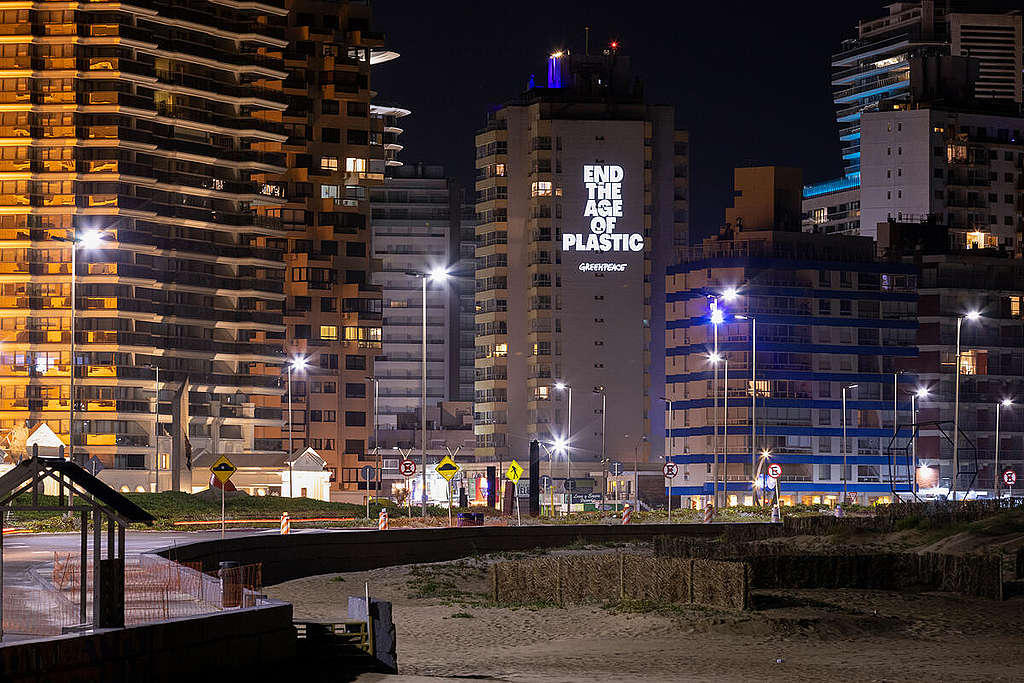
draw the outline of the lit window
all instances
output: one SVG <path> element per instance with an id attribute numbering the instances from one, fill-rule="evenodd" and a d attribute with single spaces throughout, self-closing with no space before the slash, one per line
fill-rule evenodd
<path id="1" fill-rule="evenodd" d="M 324 340 L 338 340 L 338 327 L 333 325 L 320 325 L 320 338 Z"/>
<path id="2" fill-rule="evenodd" d="M 495 357 L 503 357 L 507 356 L 507 343 L 501 343 L 495 345 L 494 352 Z"/>
<path id="3" fill-rule="evenodd" d="M 975 249 L 994 248 L 998 246 L 998 237 L 989 233 L 979 231 L 975 231 L 966 234 L 967 249 Z"/>
<path id="4" fill-rule="evenodd" d="M 1010 308 L 1010 313 L 1012 318 L 1022 318 L 1022 301 L 1024 301 L 1024 297 L 1018 296 L 1009 296 Z"/>
<path id="5" fill-rule="evenodd" d="M 323 156 L 320 161 L 320 166 L 322 170 L 337 171 L 339 168 L 339 161 L 337 156 Z"/>
<path id="6" fill-rule="evenodd" d="M 500 177 L 506 176 L 505 164 L 501 163 L 497 163 L 494 167 L 495 170 L 494 175 Z"/>
<path id="7" fill-rule="evenodd" d="M 334 198 L 339 198 L 339 185 L 321 185 L 321 199 Z"/>
<path id="8" fill-rule="evenodd" d="M 965 375 L 970 375 L 987 374 L 987 350 L 981 350 L 973 349 L 966 351 L 962 351 L 960 355 L 960 374 Z"/>
<path id="9" fill-rule="evenodd" d="M 346 172 L 356 172 L 361 173 L 366 172 L 366 168 L 367 164 L 366 159 L 348 157 L 346 160 Z"/>
<path id="10" fill-rule="evenodd" d="M 552 181 L 539 181 L 537 182 L 533 182 L 531 188 L 531 197 L 550 197 L 552 194 Z"/>
<path id="11" fill-rule="evenodd" d="M 549 386 L 540 386 L 535 388 L 534 392 L 534 396 L 535 400 L 545 400 L 549 399 Z"/>

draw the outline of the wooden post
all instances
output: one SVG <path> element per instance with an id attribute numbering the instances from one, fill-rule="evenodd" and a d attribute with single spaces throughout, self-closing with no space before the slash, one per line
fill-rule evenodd
<path id="1" fill-rule="evenodd" d="M 556 603 L 563 606 L 562 585 L 561 577 L 562 571 L 562 558 L 556 558 Z"/>
<path id="2" fill-rule="evenodd" d="M 624 573 L 624 555 L 620 550 L 619 555 L 619 599 L 621 603 L 625 598 Z"/>

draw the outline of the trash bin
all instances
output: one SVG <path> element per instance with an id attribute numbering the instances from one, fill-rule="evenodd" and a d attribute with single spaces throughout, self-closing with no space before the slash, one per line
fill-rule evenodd
<path id="1" fill-rule="evenodd" d="M 222 585 L 222 605 L 224 608 L 235 607 L 240 607 L 242 602 L 242 588 L 240 564 L 236 561 L 223 561 L 219 563 L 219 575 Z"/>

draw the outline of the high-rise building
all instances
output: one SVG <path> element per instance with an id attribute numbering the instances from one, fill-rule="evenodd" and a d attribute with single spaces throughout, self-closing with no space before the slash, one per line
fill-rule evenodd
<path id="1" fill-rule="evenodd" d="M 411 429 L 420 423 L 422 364 L 423 295 L 421 274 L 444 268 L 450 275 L 444 282 L 427 282 L 427 406 L 434 406 L 439 401 L 464 401 L 464 378 L 473 374 L 473 337 L 462 338 L 462 299 L 473 294 L 473 242 L 464 243 L 463 230 L 472 231 L 473 223 L 463 226 L 464 191 L 445 174 L 444 166 L 411 164 L 392 169 L 382 186 L 371 191 L 373 255 L 381 264 L 372 281 L 383 289 L 383 348 L 375 363 L 375 375 L 379 381 L 378 424 L 381 429 Z"/>
<path id="2" fill-rule="evenodd" d="M 804 212 L 814 217 L 821 232 L 857 234 L 860 227 L 856 214 L 865 162 L 863 155 L 865 127 L 862 117 L 873 111 L 914 106 L 956 86 L 976 101 L 1003 108 L 1003 114 L 1019 115 L 1022 102 L 1022 17 L 1019 12 L 962 11 L 930 0 L 886 4 L 886 17 L 859 22 L 856 38 L 846 40 L 832 59 L 832 86 L 844 171 L 843 177 L 806 186 Z M 875 217 L 862 222 L 867 234 L 874 234 Z"/>
<path id="3" fill-rule="evenodd" d="M 964 248 L 959 232 L 935 223 L 899 223 L 894 220 L 879 226 L 880 238 L 890 244 L 889 256 L 896 262 L 914 265 L 918 273 L 918 358 L 907 359 L 904 367 L 913 374 L 922 395 L 917 400 L 917 421 L 922 424 L 916 444 L 919 495 L 947 496 L 956 470 L 958 492 L 994 495 L 997 479 L 1009 468 L 1024 476 L 1024 351 L 1024 292 L 1024 261 L 996 248 Z M 960 322 L 959 416 L 953 415 L 956 400 L 955 375 L 958 318 Z M 952 436 L 955 416 L 961 433 L 957 469 L 953 465 Z M 998 470 L 996 460 L 997 411 L 999 415 Z M 910 423 L 908 413 L 900 421 Z M 942 432 L 930 423 L 938 422 Z"/>
<path id="4" fill-rule="evenodd" d="M 369 189 L 383 182 L 386 166 L 397 164 L 400 108 L 371 106 L 370 72 L 372 65 L 398 57 L 396 53 L 384 50 L 382 36 L 371 31 L 368 3 L 318 0 L 285 0 L 288 16 L 287 43 L 272 52 L 286 74 L 278 86 L 289 104 L 285 111 L 267 115 L 286 134 L 264 147 L 286 158 L 287 173 L 266 172 L 260 179 L 273 195 L 287 198 L 284 205 L 271 211 L 281 230 L 268 236 L 260 245 L 285 253 L 284 326 L 275 336 L 290 358 L 300 360 L 291 373 L 291 411 L 286 411 L 283 432 L 278 423 L 261 431 L 275 448 L 297 452 L 311 446 L 326 462 L 332 474 L 332 498 L 362 502 L 367 485 L 358 475 L 360 466 L 376 461 L 370 452 L 373 423 L 373 359 L 381 350 L 381 292 L 372 282 L 374 263 L 371 247 Z M 284 382 L 286 372 L 276 367 L 275 372 Z"/>
<path id="5" fill-rule="evenodd" d="M 720 233 L 691 248 L 667 273 L 667 396 L 671 401 L 671 428 L 665 447 L 681 467 L 671 492 L 696 506 L 712 500 L 717 489 L 721 505 L 749 504 L 754 498 L 750 483 L 764 474 L 769 463 L 782 466 L 780 499 L 787 504 L 834 502 L 846 493 L 864 503 L 891 498 L 887 450 L 894 431 L 894 380 L 898 385 L 897 422 L 905 425 L 910 407 L 909 389 L 917 386 L 911 374 L 895 375 L 915 356 L 916 313 L 915 268 L 907 264 L 878 262 L 873 241 L 863 237 L 818 235 L 800 232 L 800 170 L 764 167 L 736 169 L 737 201 Z"/>
<path id="6" fill-rule="evenodd" d="M 283 171 L 285 156 L 261 149 L 288 137 L 282 123 L 269 120 L 289 105 L 284 94 L 261 85 L 286 76 L 281 60 L 269 54 L 285 47 L 285 8 L 274 3 L 222 4 L 197 0 L 186 4 L 153 1 L 140 7 L 42 2 L 25 4 L 7 3 L 0 10 L 2 88 L 0 217 L 3 299 L 0 427 L 6 431 L 45 422 L 66 441 L 71 431 L 76 461 L 95 456 L 105 465 L 104 478 L 127 490 L 154 490 L 159 466 L 159 488 L 190 489 L 185 434 L 194 448 L 253 455 L 274 449 L 260 440 L 259 429 L 280 423 L 279 382 L 260 368 L 280 362 L 284 273 L 280 249 L 259 242 L 280 233 L 280 217 L 256 211 L 282 204 L 277 189 L 255 181 L 256 173 Z M 160 429 L 172 438 L 157 451 L 153 389 L 159 389 Z"/>
<path id="7" fill-rule="evenodd" d="M 604 453 L 612 461 L 660 454 L 661 444 L 648 444 L 648 434 L 661 432 L 660 388 L 663 384 L 663 290 L 660 282 L 676 246 L 687 243 L 686 135 L 675 131 L 672 107 L 646 104 L 626 58 L 618 54 L 614 44 L 601 55 L 552 54 L 549 61 L 546 87 L 531 87 L 518 98 L 495 110 L 477 136 L 476 361 L 475 410 L 477 462 L 526 457 L 529 441 L 537 438 L 563 462 L 565 451 L 582 472 L 591 472 Z"/>

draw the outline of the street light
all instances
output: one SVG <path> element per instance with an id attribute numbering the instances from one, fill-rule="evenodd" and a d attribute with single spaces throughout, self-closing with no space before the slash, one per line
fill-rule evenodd
<path id="1" fill-rule="evenodd" d="M 971 321 L 977 321 L 981 317 L 979 311 L 971 311 L 966 314 L 957 318 L 956 331 L 955 373 L 954 433 L 953 438 L 953 469 L 950 489 L 954 502 L 956 498 L 957 481 L 959 469 L 958 447 L 959 439 L 959 410 L 961 355 L 961 325 L 964 319 Z"/>
<path id="2" fill-rule="evenodd" d="M 642 435 L 638 440 L 635 446 L 634 453 L 634 489 L 635 505 L 638 513 L 640 510 L 639 491 L 638 484 L 638 464 L 639 460 L 638 455 L 638 451 L 641 443 L 649 441 L 646 435 Z"/>
<path id="3" fill-rule="evenodd" d="M 427 500 L 426 463 L 427 439 L 427 289 L 429 281 L 445 282 L 450 276 L 447 267 L 435 267 L 428 272 L 412 271 L 406 271 L 406 275 L 422 279 L 422 302 L 421 331 L 422 337 L 421 344 L 422 348 L 421 385 L 421 486 L 422 490 L 421 517 L 426 518 Z"/>
<path id="4" fill-rule="evenodd" d="M 759 483 L 765 462 L 771 459 L 772 455 L 770 450 L 768 448 L 764 448 L 761 452 L 756 465 L 756 471 L 753 472 L 752 491 L 756 493 L 757 485 Z M 762 487 L 761 494 L 761 505 L 765 505 L 764 492 L 764 487 Z"/>
<path id="5" fill-rule="evenodd" d="M 751 429 L 751 458 L 752 472 L 755 466 L 756 458 L 756 396 L 757 392 L 756 377 L 756 318 L 753 316 L 741 315 L 734 315 L 736 319 L 751 321 L 751 409 L 750 413 Z"/>
<path id="6" fill-rule="evenodd" d="M 711 359 L 711 362 L 715 363 L 717 368 L 719 362 L 723 363 L 724 369 L 724 375 L 723 380 L 724 386 L 723 417 L 723 439 L 722 450 L 724 474 L 722 477 L 723 483 L 723 499 L 727 504 L 728 500 L 728 495 L 727 491 L 728 485 L 728 366 L 729 368 L 728 358 L 723 354 L 714 354 Z M 719 471 L 716 451 L 716 459 L 714 469 L 715 485 L 715 506 L 720 508 L 718 497 L 718 487 Z"/>
<path id="7" fill-rule="evenodd" d="M 154 396 L 155 400 L 154 413 L 155 420 L 154 439 L 154 445 L 155 483 L 154 492 L 159 494 L 159 475 L 160 471 L 159 454 L 159 436 L 160 432 L 159 421 L 159 372 L 160 374 L 159 366 L 155 364 L 148 364 L 147 367 L 155 371 Z"/>
<path id="8" fill-rule="evenodd" d="M 365 376 L 364 379 L 373 383 L 373 411 L 374 415 L 373 419 L 374 429 L 374 451 L 376 455 L 377 475 L 377 493 L 378 503 L 381 494 L 382 482 L 382 476 L 381 457 L 379 449 L 378 425 L 379 427 L 378 413 L 379 380 L 371 376 Z"/>
<path id="9" fill-rule="evenodd" d="M 673 406 L 671 400 L 661 395 L 659 398 L 667 407 L 668 411 L 668 423 L 669 445 L 664 457 L 665 463 L 672 462 L 671 458 L 673 454 Z M 671 519 L 672 482 L 670 478 L 668 485 L 668 503 L 669 521 Z"/>
<path id="10" fill-rule="evenodd" d="M 601 506 L 602 512 L 604 509 L 607 484 L 606 431 L 606 391 L 604 385 L 594 386 L 593 393 L 601 395 L 601 440 L 601 448 L 602 474 L 605 479 L 603 483 Z"/>
<path id="11" fill-rule="evenodd" d="M 852 384 L 842 386 L 842 439 L 843 461 L 843 470 L 842 474 L 843 484 L 843 503 L 848 502 L 848 472 L 847 455 L 849 450 L 847 441 L 846 430 L 847 417 L 846 404 L 846 396 L 848 390 L 857 388 L 858 384 Z"/>
<path id="12" fill-rule="evenodd" d="M 913 435 L 911 444 L 913 465 L 913 490 L 916 494 L 919 489 L 918 479 L 917 475 L 918 469 L 916 450 L 916 443 L 919 430 L 917 426 L 917 400 L 929 397 L 929 392 L 927 388 L 921 387 L 911 394 L 911 403 L 913 427 Z"/>
<path id="13" fill-rule="evenodd" d="M 996 405 L 995 442 L 994 472 L 995 484 L 995 495 L 998 501 L 1000 497 L 1000 490 L 1001 478 L 999 468 L 999 444 L 1000 418 L 1001 408 L 1005 407 L 1010 408 L 1013 404 L 1012 400 L 1008 398 L 1004 398 L 1001 402 Z"/>
<path id="14" fill-rule="evenodd" d="M 566 479 L 571 479 L 571 458 L 570 447 L 571 438 L 572 396 L 572 386 L 563 381 L 555 382 L 554 389 L 561 391 L 565 391 L 567 395 L 567 415 L 565 436 L 561 439 L 563 444 L 566 460 Z M 566 514 L 568 515 L 571 511 L 571 493 L 566 490 Z"/>
<path id="15" fill-rule="evenodd" d="M 302 356 L 298 356 L 289 361 L 287 368 L 288 419 L 288 436 L 289 450 L 287 459 L 289 476 L 289 498 L 293 497 L 293 469 L 292 465 L 293 455 L 293 432 L 292 409 L 292 375 L 293 371 L 303 371 L 308 365 L 308 358 Z"/>
<path id="16" fill-rule="evenodd" d="M 75 397 L 74 385 L 75 377 L 75 328 L 76 306 L 77 252 L 80 247 L 91 249 L 98 247 L 105 238 L 104 234 L 96 230 L 89 230 L 79 235 L 77 227 L 71 227 L 71 237 L 51 236 L 56 241 L 71 243 L 70 286 L 70 354 L 69 400 L 69 424 L 68 461 L 74 462 L 74 441 Z M 80 464 L 85 465 L 84 460 Z"/>
<path id="17" fill-rule="evenodd" d="M 710 321 L 713 326 L 713 337 L 714 341 L 713 352 L 709 359 L 713 365 L 713 411 L 714 437 L 713 498 L 716 507 L 718 504 L 718 402 L 718 370 L 717 361 L 719 356 L 718 349 L 718 326 L 724 322 L 724 312 L 718 305 L 718 296 L 710 296 Z M 728 300 L 734 299 L 736 295 L 736 290 L 731 288 L 722 293 L 722 298 Z"/>

